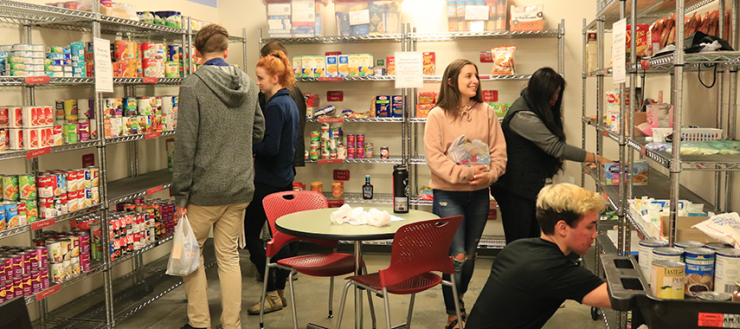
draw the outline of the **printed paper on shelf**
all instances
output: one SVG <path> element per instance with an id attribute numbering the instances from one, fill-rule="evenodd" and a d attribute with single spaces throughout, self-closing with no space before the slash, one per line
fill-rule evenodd
<path id="1" fill-rule="evenodd" d="M 626 19 L 622 19 L 613 24 L 612 60 L 613 64 L 613 80 L 615 84 L 620 83 L 625 83 L 626 79 L 626 51 L 625 47 L 626 41 Z"/>
<path id="2" fill-rule="evenodd" d="M 470 24 L 470 32 L 484 32 L 485 30 L 485 25 L 486 21 L 471 21 Z"/>
<path id="3" fill-rule="evenodd" d="M 31 77 L 26 77 L 25 79 L 25 83 L 28 84 L 40 84 L 49 83 L 50 81 L 50 77 L 48 76 L 35 76 Z"/>
<path id="4" fill-rule="evenodd" d="M 61 290 L 61 285 L 57 284 L 37 294 L 36 295 L 36 301 L 39 301 L 54 294 L 55 293 Z"/>
<path id="5" fill-rule="evenodd" d="M 423 54 L 420 52 L 395 52 L 395 88 L 399 89 L 404 88 L 422 88 L 423 86 L 424 69 L 423 64 Z"/>
<path id="6" fill-rule="evenodd" d="M 366 10 L 350 11 L 349 16 L 350 26 L 357 25 L 370 24 L 370 18 L 369 9 L 364 9 Z"/>
<path id="7" fill-rule="evenodd" d="M 490 11 L 489 6 L 485 6 L 467 5 L 465 7 L 465 20 L 472 21 L 485 21 L 489 20 L 489 15 Z"/>
<path id="8" fill-rule="evenodd" d="M 110 53 L 110 41 L 106 39 L 94 38 L 93 42 L 94 46 L 96 92 L 113 92 L 113 72 Z"/>
<path id="9" fill-rule="evenodd" d="M 36 230 L 54 225 L 56 223 L 56 219 L 54 218 L 50 218 L 52 219 L 48 219 L 35 222 L 31 224 L 31 228 L 32 230 Z"/>
<path id="10" fill-rule="evenodd" d="M 26 157 L 26 159 L 31 159 L 42 155 L 49 154 L 50 152 L 50 147 L 44 147 L 46 148 L 38 149 L 33 151 L 27 152 Z"/>

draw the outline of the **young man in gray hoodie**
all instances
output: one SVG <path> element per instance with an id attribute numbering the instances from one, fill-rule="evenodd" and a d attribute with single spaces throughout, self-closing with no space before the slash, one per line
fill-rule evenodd
<path id="1" fill-rule="evenodd" d="M 219 25 L 211 24 L 199 31 L 195 39 L 195 46 L 201 55 L 203 64 L 194 74 L 184 79 L 180 91 L 180 102 L 173 169 L 173 179 L 172 192 L 176 199 L 177 217 L 187 214 L 195 236 L 202 247 L 212 227 L 217 259 L 222 303 L 221 321 L 225 329 L 241 328 L 240 318 L 241 306 L 241 285 L 242 281 L 238 250 L 238 240 L 243 231 L 244 211 L 253 198 L 254 190 L 254 178 L 252 145 L 263 140 L 265 125 L 264 118 L 258 103 L 258 88 L 247 74 L 228 64 L 224 60 L 228 55 L 228 31 Z M 182 329 L 210 328 L 210 315 L 206 291 L 207 283 L 202 257 L 199 270 L 183 278 L 188 300 L 188 322 Z"/>

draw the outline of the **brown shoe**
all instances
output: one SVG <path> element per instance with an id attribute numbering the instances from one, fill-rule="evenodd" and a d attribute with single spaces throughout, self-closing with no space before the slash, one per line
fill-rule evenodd
<path id="1" fill-rule="evenodd" d="M 283 307 L 287 307 L 288 306 L 286 297 L 285 296 L 285 291 L 283 290 L 278 289 L 277 292 L 279 297 L 280 297 L 282 304 Z"/>
<path id="2" fill-rule="evenodd" d="M 265 300 L 264 311 L 265 314 L 284 309 L 283 308 L 283 305 L 277 291 L 270 291 L 272 292 L 267 292 Z M 260 303 L 258 303 L 248 309 L 247 312 L 250 315 L 260 315 Z"/>

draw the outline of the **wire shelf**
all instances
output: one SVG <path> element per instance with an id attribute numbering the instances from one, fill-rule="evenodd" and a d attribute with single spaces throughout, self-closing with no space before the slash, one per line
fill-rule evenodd
<path id="1" fill-rule="evenodd" d="M 278 41 L 284 44 L 296 45 L 297 44 L 326 44 L 349 43 L 385 42 L 399 42 L 403 40 L 403 34 L 384 34 L 382 35 L 350 36 L 346 37 L 337 36 L 333 37 L 298 38 L 268 38 L 260 40 L 262 45 L 273 41 Z"/>
<path id="2" fill-rule="evenodd" d="M 24 297 L 27 305 L 37 302 L 37 296 L 43 293 L 48 290 L 56 289 L 56 286 L 59 286 L 59 291 L 63 290 L 67 288 L 85 280 L 95 275 L 103 272 L 105 268 L 105 263 L 101 260 L 102 261 L 95 261 L 91 262 L 90 267 L 90 271 L 80 273 L 77 277 L 64 281 L 61 283 L 52 285 L 48 289 L 36 294 L 29 296 Z"/>
<path id="3" fill-rule="evenodd" d="M 395 76 L 358 76 L 356 77 L 307 77 L 295 78 L 299 82 L 346 82 L 369 81 L 386 81 L 395 81 Z"/>
<path id="4" fill-rule="evenodd" d="M 55 223 L 59 223 L 67 221 L 73 219 L 77 219 L 97 216 L 97 212 L 99 211 L 99 205 L 95 205 L 84 209 L 69 213 L 50 219 L 40 219 L 39 222 L 48 220 Z M 14 228 L 7 229 L 3 231 L 0 231 L 0 239 L 2 239 L 32 231 L 33 223 Z"/>
<path id="5" fill-rule="evenodd" d="M 308 164 L 332 164 L 336 163 L 345 164 L 402 164 L 404 159 L 400 156 L 390 156 L 389 158 L 385 159 L 378 157 L 358 159 L 357 158 L 353 159 L 335 160 L 328 160 L 327 163 L 322 163 L 324 159 L 318 160 L 306 160 L 305 163 Z"/>
<path id="6" fill-rule="evenodd" d="M 89 148 L 94 147 L 98 145 L 97 140 L 92 142 L 82 142 L 73 144 L 69 144 L 58 146 L 54 146 L 50 148 L 50 153 L 56 153 L 76 150 Z M 37 150 L 11 150 L 13 151 L 0 152 L 0 160 L 26 157 L 27 153 L 32 152 Z"/>
<path id="7" fill-rule="evenodd" d="M 147 139 L 147 134 L 138 134 L 136 135 L 110 138 L 106 139 L 106 144 L 112 144 L 119 143 L 128 142 Z M 167 137 L 176 135 L 176 131 L 166 131 L 160 133 L 156 138 Z"/>
<path id="8" fill-rule="evenodd" d="M 676 0 L 661 0 L 657 1 L 651 0 L 637 0 L 637 24 L 650 24 L 656 20 L 666 16 L 675 12 L 676 4 Z M 596 18 L 587 25 L 586 30 L 593 30 L 596 26 L 599 19 L 604 19 L 606 29 L 612 29 L 612 25 L 620 19 L 620 0 L 611 0 L 596 14 Z M 684 0 L 684 6 L 688 13 L 714 1 L 715 0 Z M 625 17 L 628 23 L 631 21 L 632 9 L 632 0 L 625 0 Z"/>
<path id="9" fill-rule="evenodd" d="M 127 254 L 122 256 L 122 257 L 117 259 L 110 264 L 110 269 L 125 262 L 133 258 L 134 257 L 145 253 L 172 240 L 175 235 L 169 235 L 148 245 L 141 249 Z"/>
<path id="10" fill-rule="evenodd" d="M 402 123 L 404 118 L 379 118 L 343 118 L 342 122 L 347 123 Z M 307 119 L 306 122 L 311 123 L 321 123 L 324 119 L 321 118 L 317 119 Z M 332 121 L 329 123 L 341 123 L 339 122 L 334 122 L 331 117 L 327 122 Z"/>
<path id="11" fill-rule="evenodd" d="M 85 20 L 90 20 L 94 19 L 94 14 L 90 12 L 60 8 L 39 4 L 35 4 L 27 2 L 10 0 L 0 0 L 0 16 L 13 18 L 30 20 L 34 23 L 47 22 L 59 22 Z"/>
<path id="12" fill-rule="evenodd" d="M 137 84 L 151 84 L 149 83 L 145 83 L 143 78 L 114 78 L 114 84 L 122 85 Z M 162 85 L 178 85 L 182 83 L 183 78 L 157 78 L 157 83 L 155 84 Z"/>
<path id="13" fill-rule="evenodd" d="M 465 39 L 491 39 L 536 38 L 558 38 L 562 35 L 559 30 L 544 30 L 542 31 L 499 31 L 477 32 L 459 32 L 425 33 L 411 33 L 409 36 L 419 42 L 438 42 Z"/>
<path id="14" fill-rule="evenodd" d="M 324 192 L 325 197 L 330 201 L 335 200 L 343 200 L 343 202 L 352 206 L 359 205 L 367 205 L 371 204 L 378 205 L 384 205 L 393 204 L 392 199 L 392 194 L 388 193 L 374 193 L 373 199 L 364 199 L 362 193 L 345 192 L 343 199 L 332 198 L 332 192 Z"/>
<path id="15" fill-rule="evenodd" d="M 154 193 L 152 189 L 158 190 L 160 186 L 162 190 L 170 187 L 172 182 L 172 173 L 167 169 L 165 169 L 144 174 L 134 177 L 126 178 L 114 181 L 108 182 L 108 197 L 110 203 L 119 203 L 130 199 L 147 195 L 147 193 Z"/>
<path id="16" fill-rule="evenodd" d="M 526 80 L 530 79 L 532 75 L 483 75 L 480 79 L 480 81 L 488 81 L 509 80 Z M 442 82 L 442 76 L 424 76 L 424 82 Z"/>

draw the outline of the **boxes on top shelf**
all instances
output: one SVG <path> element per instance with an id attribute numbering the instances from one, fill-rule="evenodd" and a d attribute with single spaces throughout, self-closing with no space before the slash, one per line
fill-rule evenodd
<path id="1" fill-rule="evenodd" d="M 323 19 L 322 12 L 323 8 L 326 4 L 326 0 L 264 0 L 267 8 L 268 33 L 270 38 L 310 38 L 323 36 Z"/>
<path id="2" fill-rule="evenodd" d="M 507 0 L 447 0 L 448 31 L 453 32 L 463 32 L 506 31 L 507 7 Z"/>
<path id="3" fill-rule="evenodd" d="M 372 1 L 364 0 L 334 0 L 337 30 L 339 36 L 361 36 L 400 33 L 401 27 L 401 0 Z"/>

